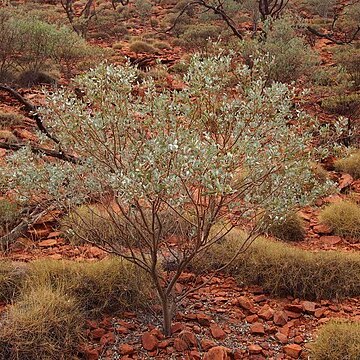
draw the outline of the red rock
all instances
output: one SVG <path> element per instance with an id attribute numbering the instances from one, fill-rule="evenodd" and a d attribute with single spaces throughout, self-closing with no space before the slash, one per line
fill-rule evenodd
<path id="1" fill-rule="evenodd" d="M 178 352 L 182 352 L 189 349 L 189 344 L 184 340 L 180 338 L 176 338 L 174 341 L 174 347 Z"/>
<path id="2" fill-rule="evenodd" d="M 29 131 L 25 129 L 15 129 L 13 134 L 20 138 L 27 140 L 34 141 L 38 141 L 37 137 L 32 133 Z"/>
<path id="3" fill-rule="evenodd" d="M 204 355 L 203 360 L 228 360 L 230 359 L 228 355 L 227 356 L 228 349 L 222 346 L 217 346 L 212 348 Z"/>
<path id="4" fill-rule="evenodd" d="M 147 332 L 142 335 L 142 344 L 145 350 L 152 351 L 156 349 L 158 345 L 158 341 L 156 337 L 149 332 Z"/>
<path id="5" fill-rule="evenodd" d="M 173 334 L 179 332 L 181 332 L 185 327 L 185 325 L 179 322 L 172 324 L 171 329 L 171 333 Z"/>
<path id="6" fill-rule="evenodd" d="M 318 234 L 330 234 L 332 231 L 332 229 L 326 225 L 324 224 L 318 224 L 313 227 L 313 231 Z"/>
<path id="7" fill-rule="evenodd" d="M 321 236 L 320 238 L 320 242 L 323 244 L 330 246 L 336 245 L 342 241 L 341 237 L 337 236 Z"/>
<path id="8" fill-rule="evenodd" d="M 211 317 L 208 316 L 208 315 L 201 313 L 196 315 L 196 319 L 200 325 L 205 326 L 210 326 L 211 321 Z"/>
<path id="9" fill-rule="evenodd" d="M 291 344 L 284 346 L 283 351 L 284 349 L 285 354 L 295 359 L 299 358 L 300 355 L 302 350 L 301 346 L 300 346 L 296 344 Z"/>
<path id="10" fill-rule="evenodd" d="M 250 332 L 253 334 L 263 335 L 265 332 L 264 325 L 261 323 L 258 322 L 253 324 L 250 327 Z"/>
<path id="11" fill-rule="evenodd" d="M 283 311 L 278 311 L 274 313 L 274 315 L 273 320 L 275 325 L 281 326 L 285 325 L 288 321 L 288 315 Z"/>
<path id="12" fill-rule="evenodd" d="M 284 344 L 285 344 L 289 341 L 288 340 L 287 336 L 280 332 L 279 332 L 275 334 L 276 339 L 280 342 Z"/>
<path id="13" fill-rule="evenodd" d="M 255 298 L 253 298 L 256 303 L 265 301 L 267 299 L 265 295 L 263 294 L 259 295 L 253 297 Z"/>
<path id="14" fill-rule="evenodd" d="M 254 305 L 251 300 L 247 297 L 243 296 L 241 296 L 238 298 L 238 302 L 240 306 L 246 310 L 250 310 L 253 309 Z"/>
<path id="15" fill-rule="evenodd" d="M 258 313 L 259 317 L 260 317 L 268 321 L 269 320 L 273 317 L 274 311 L 270 306 L 266 304 L 260 309 Z"/>
<path id="16" fill-rule="evenodd" d="M 193 350 L 191 351 L 190 352 L 190 360 L 201 360 L 201 355 L 198 351 L 194 350 Z"/>
<path id="17" fill-rule="evenodd" d="M 99 350 L 97 349 L 85 349 L 84 351 L 84 355 L 86 360 L 98 360 L 99 358 Z"/>
<path id="18" fill-rule="evenodd" d="M 303 311 L 308 313 L 313 314 L 315 311 L 316 307 L 316 303 L 308 301 L 303 301 L 302 304 Z"/>
<path id="19" fill-rule="evenodd" d="M 121 355 L 129 355 L 135 352 L 134 347 L 128 344 L 121 344 L 119 347 L 119 351 Z"/>
<path id="20" fill-rule="evenodd" d="M 165 339 L 167 340 L 163 340 L 158 343 L 158 348 L 163 349 L 168 347 L 172 342 L 172 340 L 170 339 Z"/>
<path id="21" fill-rule="evenodd" d="M 291 312 L 300 313 L 304 310 L 303 309 L 302 305 L 294 304 L 289 304 L 285 305 L 285 310 L 287 310 Z"/>
<path id="22" fill-rule="evenodd" d="M 252 344 L 248 346 L 249 353 L 252 354 L 260 354 L 262 350 L 262 347 L 258 345 L 254 344 Z"/>
<path id="23" fill-rule="evenodd" d="M 55 239 L 49 239 L 41 241 L 38 244 L 38 246 L 43 247 L 50 247 L 56 245 L 57 245 L 57 240 Z"/>
<path id="24" fill-rule="evenodd" d="M 52 238 L 56 238 L 61 236 L 62 234 L 62 232 L 60 231 L 53 231 L 55 232 L 50 232 L 48 236 L 48 239 Z"/>
<path id="25" fill-rule="evenodd" d="M 300 318 L 302 314 L 297 312 L 293 312 L 291 311 L 285 310 L 285 312 L 288 316 L 288 317 L 292 319 L 296 319 Z"/>
<path id="26" fill-rule="evenodd" d="M 295 335 L 294 341 L 296 344 L 300 344 L 304 342 L 304 340 L 302 336 L 298 335 L 296 337 Z"/>
<path id="27" fill-rule="evenodd" d="M 210 327 L 210 331 L 212 336 L 216 339 L 224 339 L 226 337 L 226 333 L 222 330 L 220 326 L 216 324 L 211 324 Z"/>
<path id="28" fill-rule="evenodd" d="M 198 342 L 195 334 L 190 331 L 184 330 L 179 334 L 179 338 L 180 338 L 186 342 L 189 346 L 189 347 L 193 346 L 197 346 Z"/>
<path id="29" fill-rule="evenodd" d="M 325 310 L 325 308 L 318 308 L 320 309 L 316 309 L 314 314 L 316 318 L 322 318 L 320 317 L 324 316 Z"/>
<path id="30" fill-rule="evenodd" d="M 349 186 L 351 185 L 354 180 L 352 176 L 349 174 L 343 174 L 339 182 L 339 186 L 338 186 L 340 190 L 344 189 Z"/>
<path id="31" fill-rule="evenodd" d="M 100 339 L 104 334 L 105 336 L 106 330 L 102 328 L 101 328 L 97 328 L 91 331 L 91 337 L 94 339 Z"/>
<path id="32" fill-rule="evenodd" d="M 257 316 L 259 315 L 254 314 L 252 315 L 250 315 L 246 317 L 246 320 L 248 323 L 252 323 L 257 322 L 259 317 Z"/>
<path id="33" fill-rule="evenodd" d="M 207 351 L 213 347 L 217 346 L 216 345 L 216 343 L 212 340 L 208 339 L 204 338 L 206 339 L 202 339 L 200 343 L 201 347 L 204 351 Z"/>
<path id="34" fill-rule="evenodd" d="M 107 333 L 101 337 L 100 342 L 102 345 L 111 344 L 115 343 L 115 336 L 113 332 L 108 332 L 110 333 Z"/>

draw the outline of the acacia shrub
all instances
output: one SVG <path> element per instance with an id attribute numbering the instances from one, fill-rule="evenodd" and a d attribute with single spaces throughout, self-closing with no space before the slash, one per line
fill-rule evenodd
<path id="1" fill-rule="evenodd" d="M 261 35 L 258 39 L 245 39 L 240 45 L 242 55 L 248 64 L 252 64 L 252 59 L 259 54 L 268 54 L 272 60 L 269 63 L 269 79 L 273 81 L 278 81 L 288 83 L 298 79 L 303 75 L 307 76 L 312 75 L 316 65 L 318 64 L 318 57 L 315 51 L 309 46 L 301 35 L 301 24 L 298 24 L 295 20 L 290 17 L 284 17 L 277 20 L 269 21 L 264 29 L 265 35 Z"/>
<path id="2" fill-rule="evenodd" d="M 149 274 L 162 306 L 164 331 L 168 336 L 171 331 L 171 322 L 178 304 L 184 295 L 174 293 L 176 284 L 181 274 L 194 257 L 221 240 L 224 234 L 210 232 L 215 223 L 221 220 L 232 227 L 233 214 L 252 225 L 254 214 L 264 211 L 274 216 L 282 216 L 295 207 L 307 204 L 329 190 L 329 183 L 319 184 L 309 167 L 312 134 L 301 127 L 305 116 L 301 111 L 293 111 L 295 92 L 286 85 L 278 82 L 269 83 L 264 70 L 267 58 L 256 58 L 251 68 L 220 52 L 208 57 L 199 54 L 190 58 L 188 71 L 182 79 L 186 86 L 174 92 L 165 87 L 159 87 L 151 76 L 139 82 L 139 71 L 130 65 L 116 66 L 103 64 L 76 79 L 74 85 L 84 90 L 81 99 L 70 89 L 63 89 L 47 95 L 47 107 L 40 112 L 60 141 L 62 150 L 80 157 L 76 163 L 57 161 L 49 162 L 25 148 L 7 157 L 4 166 L 0 168 L 0 189 L 17 188 L 22 193 L 22 199 L 32 199 L 35 193 L 56 202 L 64 209 L 72 209 L 82 204 L 87 206 L 97 200 L 110 211 L 116 205 L 127 226 L 115 242 L 110 243 L 95 234 L 92 243 L 132 263 Z M 249 233 L 249 242 L 259 230 L 256 224 Z M 128 230 L 137 235 L 135 243 L 128 241 Z M 169 212 L 177 228 L 167 227 Z M 41 145 L 51 146 L 46 138 L 41 138 Z M 163 263 L 167 264 L 166 271 L 161 267 Z M 232 253 L 235 258 L 240 248 Z"/>

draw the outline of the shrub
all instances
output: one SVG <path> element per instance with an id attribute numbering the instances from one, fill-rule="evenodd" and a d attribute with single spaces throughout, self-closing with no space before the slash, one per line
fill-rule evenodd
<path id="1" fill-rule="evenodd" d="M 17 220 L 19 216 L 20 212 L 18 206 L 14 203 L 6 199 L 0 199 L 0 235 L 8 230 L 8 227 L 15 223 Z"/>
<path id="2" fill-rule="evenodd" d="M 292 296 L 311 300 L 318 299 L 327 299 L 360 296 L 360 258 L 359 254 L 323 251 L 313 252 L 307 251 L 282 243 L 259 237 L 235 262 L 228 267 L 226 272 L 232 275 L 240 284 L 259 285 L 263 287 L 265 291 L 277 296 Z M 244 242 L 244 234 L 237 230 L 233 230 L 222 243 L 214 246 L 211 251 L 198 257 L 192 266 L 195 271 L 202 272 L 226 264 Z"/>
<path id="3" fill-rule="evenodd" d="M 183 270 L 197 253 L 221 240 L 217 235 L 210 236 L 210 230 L 217 221 L 229 222 L 233 218 L 225 209 L 236 212 L 236 216 L 244 220 L 261 209 L 277 217 L 290 212 L 296 206 L 308 204 L 329 191 L 328 183 L 324 186 L 316 181 L 308 165 L 312 152 L 311 144 L 312 134 L 303 129 L 301 112 L 293 111 L 295 92 L 284 84 L 276 83 L 268 84 L 262 70 L 266 58 L 255 59 L 253 69 L 236 65 L 237 58 L 219 53 L 209 57 L 198 55 L 191 57 L 188 73 L 184 77 L 185 89 L 172 93 L 165 87 L 159 88 L 152 79 L 146 79 L 139 85 L 139 71 L 128 64 L 121 66 L 103 64 L 78 78 L 75 86 L 85 89 L 84 97 L 77 97 L 73 90 L 62 89 L 47 95 L 47 108 L 41 111 L 49 126 L 61 139 L 62 150 L 84 159 L 75 165 L 64 162 L 43 162 L 27 149 L 6 157 L 4 166 L 0 168 L 0 189 L 15 188 L 25 198 L 38 199 L 43 195 L 57 201 L 67 209 L 102 198 L 98 194 L 108 194 L 108 205 L 116 204 L 125 222 L 116 226 L 122 233 L 116 242 L 110 244 L 98 235 L 94 240 L 97 245 L 123 258 L 129 258 L 149 275 L 161 301 L 164 331 L 168 336 L 171 332 L 171 320 L 181 296 L 176 296 L 174 288 Z M 172 269 L 165 276 L 158 268 L 159 263 L 170 260 Z M 242 184 L 234 184 L 234 174 L 243 173 L 243 169 L 249 169 Z M 228 84 L 236 75 L 238 81 L 230 89 Z M 126 242 L 129 233 L 136 243 Z M 180 222 L 186 222 L 188 229 L 183 229 Z M 21 172 L 28 176 L 15 176 Z"/>
<path id="4" fill-rule="evenodd" d="M 152 54 L 156 53 L 156 49 L 151 45 L 150 44 L 140 40 L 132 42 L 131 42 L 129 47 L 130 51 L 137 53 L 147 53 Z"/>
<path id="5" fill-rule="evenodd" d="M 0 11 L 0 33 L 0 72 L 13 70 L 25 72 L 31 71 L 32 75 L 40 73 L 46 70 L 51 63 L 60 64 L 68 68 L 85 57 L 90 57 L 96 54 L 91 46 L 88 46 L 84 40 L 77 35 L 70 29 L 64 26 L 58 27 L 37 19 L 36 17 L 27 16 L 13 15 L 5 10 Z"/>
<path id="6" fill-rule="evenodd" d="M 336 170 L 339 171 L 345 172 L 351 175 L 353 178 L 358 179 L 360 178 L 360 150 L 359 150 L 347 157 L 342 159 L 336 160 L 334 164 Z"/>
<path id="7" fill-rule="evenodd" d="M 353 46 L 349 45 L 350 46 L 342 46 L 335 51 L 334 55 L 334 59 L 346 70 L 354 84 L 355 88 L 359 88 L 360 86 L 360 47 Z"/>
<path id="8" fill-rule="evenodd" d="M 32 262 L 29 266 L 25 292 L 33 288 L 37 288 L 48 287 L 56 291 L 64 289 L 67 293 L 77 300 L 83 310 L 89 315 L 98 315 L 104 313 L 112 313 L 126 309 L 132 309 L 143 306 L 149 298 L 148 279 L 144 272 L 136 269 L 134 265 L 124 260 L 113 258 L 109 258 L 96 262 L 92 263 L 65 261 L 41 260 Z"/>
<path id="9" fill-rule="evenodd" d="M 343 95 L 339 95 L 326 98 L 322 102 L 322 107 L 327 111 L 331 113 L 347 116 L 355 116 L 359 113 L 360 109 L 360 94 L 351 94 L 349 95 L 345 94 Z"/>
<path id="10" fill-rule="evenodd" d="M 201 24 L 192 25 L 188 26 L 184 32 L 180 37 L 180 40 L 184 43 L 182 43 L 185 48 L 190 49 L 194 49 L 201 50 L 205 49 L 210 41 L 214 41 L 218 39 L 221 30 L 218 26 L 207 24 L 209 25 Z"/>
<path id="11" fill-rule="evenodd" d="M 21 264 L 16 265 L 9 261 L 0 261 L 0 302 L 4 302 L 8 303 L 12 301 L 19 293 L 24 281 L 25 269 L 23 265 Z"/>
<path id="12" fill-rule="evenodd" d="M 269 65 L 268 71 L 270 80 L 284 82 L 290 82 L 296 80 L 303 75 L 312 75 L 316 64 L 318 63 L 318 58 L 316 54 L 306 42 L 298 33 L 302 25 L 297 25 L 293 19 L 285 17 L 272 22 L 265 30 L 266 36 L 257 40 L 244 40 L 241 44 L 241 52 L 246 62 L 250 65 L 257 53 L 268 53 L 273 60 Z"/>
<path id="13" fill-rule="evenodd" d="M 355 241 L 360 241 L 360 206 L 355 203 L 348 201 L 341 201 L 329 205 L 322 210 L 319 216 L 320 220 L 325 224 L 331 228 L 337 235 L 344 236 L 348 236 L 353 237 Z"/>
<path id="14" fill-rule="evenodd" d="M 9 360 L 24 359 L 42 359 L 63 360 L 72 358 L 81 339 L 81 332 L 84 321 L 83 316 L 75 300 L 64 293 L 59 289 L 56 290 L 44 287 L 40 287 L 24 295 L 19 302 L 9 308 L 3 315 L 0 321 L 0 358 Z"/>
<path id="15" fill-rule="evenodd" d="M 335 320 L 331 320 L 320 328 L 316 341 L 311 345 L 311 360 L 332 360 L 339 359 L 356 360 L 360 358 L 360 322 L 337 319 Z"/>
<path id="16" fill-rule="evenodd" d="M 323 17 L 328 17 L 329 15 L 331 16 L 333 10 L 335 5 L 336 5 L 336 0 L 306 0 L 306 2 L 315 13 Z"/>
<path id="17" fill-rule="evenodd" d="M 305 231 L 303 222 L 301 218 L 296 214 L 291 214 L 283 220 L 278 222 L 272 222 L 268 230 L 269 234 L 273 235 L 273 236 L 282 240 L 289 241 L 296 241 L 303 240 L 305 236 Z"/>

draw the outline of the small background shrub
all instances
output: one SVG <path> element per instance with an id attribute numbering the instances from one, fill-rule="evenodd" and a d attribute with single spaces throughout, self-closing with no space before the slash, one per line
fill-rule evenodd
<path id="1" fill-rule="evenodd" d="M 303 222 L 301 218 L 296 214 L 290 214 L 287 218 L 280 222 L 272 222 L 268 229 L 268 233 L 277 238 L 282 240 L 289 241 L 299 241 L 304 239 L 305 235 L 305 230 Z"/>
<path id="2" fill-rule="evenodd" d="M 327 206 L 321 212 L 319 216 L 320 220 L 325 224 L 331 228 L 337 235 L 344 236 L 349 236 L 353 238 L 355 242 L 360 242 L 360 206 L 353 202 L 347 201 L 340 201 Z"/>
<path id="3" fill-rule="evenodd" d="M 9 261 L 0 261 L 0 302 L 10 303 L 19 293 L 21 288 L 23 284 L 25 273 L 25 269 L 23 265 L 19 264 L 15 265 L 15 264 Z"/>
<path id="4" fill-rule="evenodd" d="M 320 328 L 317 339 L 311 346 L 311 360 L 333 360 L 337 359 L 356 360 L 360 359 L 360 322 L 340 320 L 331 320 Z"/>

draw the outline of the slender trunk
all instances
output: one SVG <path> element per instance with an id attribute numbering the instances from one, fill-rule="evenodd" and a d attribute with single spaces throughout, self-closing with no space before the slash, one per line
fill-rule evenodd
<path id="1" fill-rule="evenodd" d="M 162 301 L 163 322 L 163 327 L 164 335 L 168 337 L 169 336 L 171 336 L 171 326 L 175 308 L 175 304 L 171 296 L 165 296 L 165 297 Z"/>

